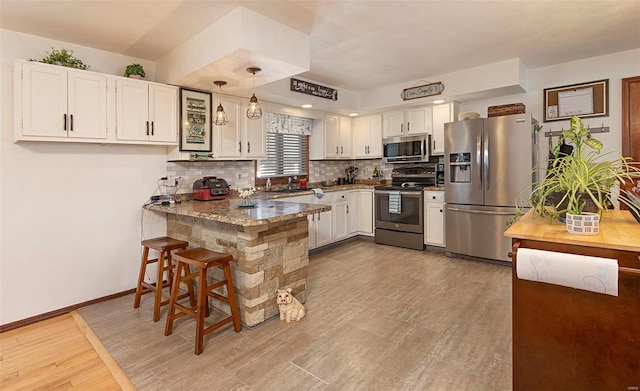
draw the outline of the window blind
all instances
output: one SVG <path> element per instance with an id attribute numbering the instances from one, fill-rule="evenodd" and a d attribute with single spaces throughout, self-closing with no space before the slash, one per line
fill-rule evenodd
<path id="1" fill-rule="evenodd" d="M 308 175 L 308 159 L 307 152 L 308 136 L 298 134 L 276 133 L 266 133 L 266 148 L 267 158 L 258 161 L 258 168 L 257 177 L 263 179 L 271 177 L 296 176 Z"/>

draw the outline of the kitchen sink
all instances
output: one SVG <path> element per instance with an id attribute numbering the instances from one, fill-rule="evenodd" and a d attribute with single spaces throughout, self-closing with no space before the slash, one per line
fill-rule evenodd
<path id="1" fill-rule="evenodd" d="M 296 193 L 301 192 L 308 191 L 308 189 L 282 189 L 278 190 L 271 190 L 271 192 L 276 193 Z"/>

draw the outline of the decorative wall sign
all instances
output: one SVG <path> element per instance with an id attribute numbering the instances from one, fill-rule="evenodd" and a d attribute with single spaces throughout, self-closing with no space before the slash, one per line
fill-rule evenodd
<path id="1" fill-rule="evenodd" d="M 305 81 L 293 78 L 291 78 L 291 83 L 290 87 L 291 91 L 297 92 L 332 100 L 337 101 L 338 97 L 338 93 L 337 89 L 332 88 L 323 86 Z"/>
<path id="2" fill-rule="evenodd" d="M 207 92 L 180 88 L 181 105 L 180 124 L 180 136 L 179 151 L 210 152 L 212 149 L 211 124 L 211 94 Z"/>
<path id="3" fill-rule="evenodd" d="M 401 98 L 404 100 L 408 100 L 427 97 L 429 96 L 440 95 L 444 90 L 444 86 L 442 82 L 437 82 L 424 85 L 405 88 L 401 94 Z"/>

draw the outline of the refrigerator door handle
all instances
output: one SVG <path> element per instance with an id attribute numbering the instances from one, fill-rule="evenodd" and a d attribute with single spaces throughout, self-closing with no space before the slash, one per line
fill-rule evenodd
<path id="1" fill-rule="evenodd" d="M 489 148 L 490 140 L 488 132 L 485 137 L 483 148 L 484 160 L 484 166 L 483 164 L 484 174 L 483 181 L 485 184 L 485 189 L 486 191 L 490 190 L 490 165 L 489 152 Z"/>
<path id="2" fill-rule="evenodd" d="M 448 207 L 447 210 L 458 212 L 468 213 L 473 214 L 494 215 L 514 215 L 514 213 L 512 212 L 498 212 L 494 211 L 476 210 L 463 209 L 451 207 Z"/>
<path id="3" fill-rule="evenodd" d="M 482 147 L 482 138 L 480 135 L 478 138 L 477 136 L 476 155 L 476 164 L 478 168 L 478 175 L 480 179 L 479 184 L 479 189 L 482 190 L 483 186 L 482 181 L 483 183 L 482 170 L 482 159 L 481 155 Z"/>

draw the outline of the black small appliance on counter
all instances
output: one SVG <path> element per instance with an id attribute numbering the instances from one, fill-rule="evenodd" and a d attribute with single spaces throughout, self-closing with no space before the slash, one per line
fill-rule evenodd
<path id="1" fill-rule="evenodd" d="M 228 198 L 230 193 L 230 188 L 226 180 L 212 176 L 207 176 L 197 180 L 193 183 L 193 199 L 203 201 L 216 200 Z"/>

